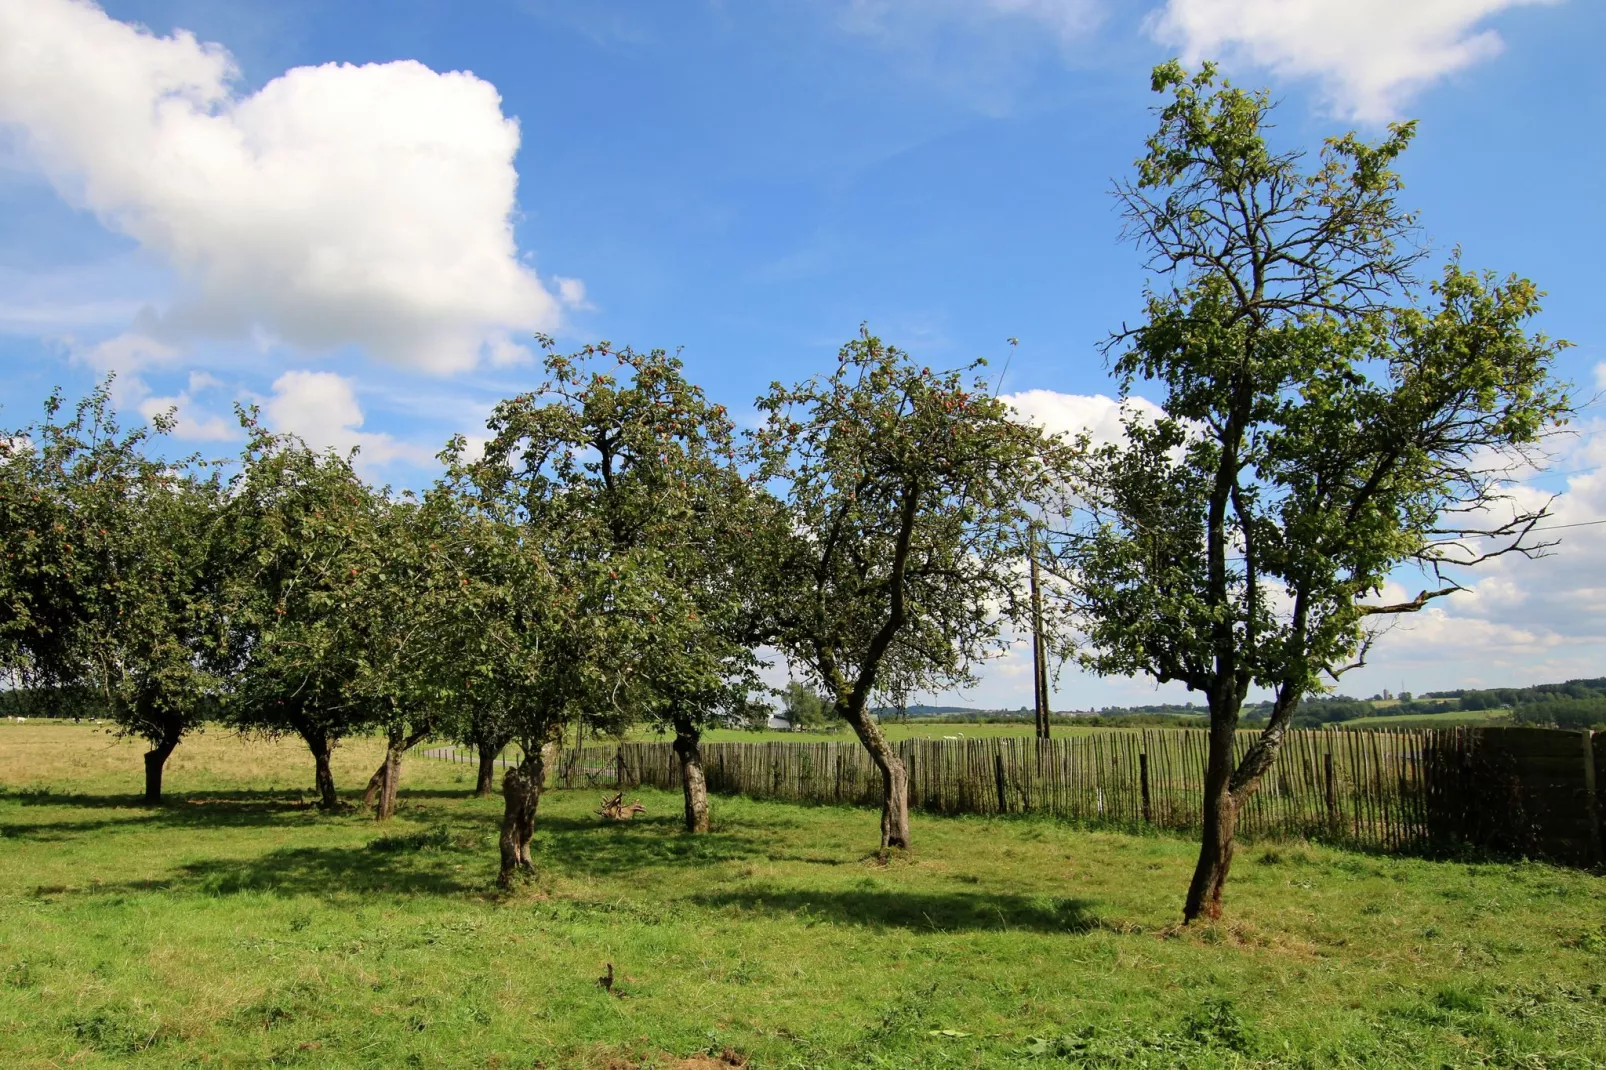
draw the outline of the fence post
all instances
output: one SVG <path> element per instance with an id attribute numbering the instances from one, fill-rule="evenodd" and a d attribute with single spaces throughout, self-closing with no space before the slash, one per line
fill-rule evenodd
<path id="1" fill-rule="evenodd" d="M 912 807 L 917 804 L 918 796 L 915 785 L 915 769 L 916 765 L 915 756 L 916 752 L 913 741 L 911 739 L 906 759 L 907 804 Z"/>
<path id="2" fill-rule="evenodd" d="M 1331 748 L 1332 743 L 1330 739 L 1324 757 L 1325 798 L 1328 815 L 1329 835 L 1337 840 L 1340 821 L 1337 798 L 1333 755 Z"/>
<path id="3" fill-rule="evenodd" d="M 1589 821 L 1592 844 L 1593 860 L 1597 865 L 1606 864 L 1606 845 L 1602 843 L 1606 833 L 1603 829 L 1597 764 L 1596 759 L 1596 736 L 1606 733 L 1595 733 L 1585 728 L 1582 733 L 1584 784 L 1586 813 Z"/>
<path id="4" fill-rule="evenodd" d="M 1007 804 L 1005 781 L 1004 765 L 1001 752 L 995 751 L 994 760 L 995 774 L 999 814 L 1006 812 Z"/>
<path id="5" fill-rule="evenodd" d="M 1148 754 L 1140 751 L 1139 759 L 1142 818 L 1145 823 L 1152 824 L 1152 812 Z"/>

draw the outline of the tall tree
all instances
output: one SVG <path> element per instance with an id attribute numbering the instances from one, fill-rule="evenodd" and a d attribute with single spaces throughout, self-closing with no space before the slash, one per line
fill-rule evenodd
<path id="1" fill-rule="evenodd" d="M 457 711 L 489 711 L 522 752 L 519 764 L 504 773 L 499 882 L 505 887 L 534 872 L 531 844 L 546 776 L 547 750 L 573 728 L 616 733 L 630 720 L 625 693 L 637 671 L 633 653 L 655 608 L 656 577 L 637 555 L 598 552 L 609 544 L 589 510 L 567 511 L 569 503 L 537 469 L 509 463 L 502 452 L 467 462 L 461 437 L 447 449 L 448 476 L 432 493 L 453 503 L 441 514 L 453 524 L 444 537 L 459 593 L 441 650 L 449 654 L 449 684 L 467 699 Z"/>
<path id="2" fill-rule="evenodd" d="M 933 373 L 866 332 L 842 348 L 835 372 L 788 388 L 777 383 L 758 403 L 767 420 L 751 441 L 759 479 L 782 488 L 787 520 L 769 531 L 777 575 L 768 584 L 773 644 L 826 690 L 835 715 L 851 726 L 883 776 L 882 848 L 909 847 L 907 770 L 870 712 L 869 701 L 877 693 L 899 701 L 911 691 L 938 689 L 971 679 L 975 662 L 1009 646 L 1004 623 L 1028 619 L 1020 567 L 1032 508 L 1048 495 L 1057 447 L 1038 430 L 1018 421 L 980 378 L 967 387 L 962 372 Z"/>
<path id="3" fill-rule="evenodd" d="M 463 693 L 454 707 L 461 715 L 448 721 L 455 740 L 473 749 L 477 760 L 476 794 L 487 797 L 494 792 L 496 763 L 504 751 L 514 740 L 517 720 L 492 695 L 484 698 L 472 693 Z"/>
<path id="4" fill-rule="evenodd" d="M 294 437 L 272 435 L 243 414 L 250 438 L 225 506 L 223 524 L 228 583 L 226 598 L 228 634 L 217 663 L 229 684 L 224 704 L 226 718 L 240 730 L 299 735 L 314 756 L 316 791 L 325 810 L 340 805 L 330 763 L 333 750 L 341 739 L 374 724 L 380 715 L 371 691 L 359 688 L 368 655 L 367 636 L 358 607 L 366 585 L 381 566 L 377 519 L 383 503 L 353 470 L 349 456 L 313 450 Z"/>
<path id="5" fill-rule="evenodd" d="M 782 715 L 792 729 L 824 729 L 835 723 L 831 719 L 832 708 L 830 700 L 822 696 L 815 687 L 795 679 L 789 681 L 781 691 Z"/>
<path id="6" fill-rule="evenodd" d="M 670 614 L 663 614 L 646 641 L 642 695 L 650 715 L 674 733 L 673 748 L 681 766 L 685 828 L 692 833 L 708 832 L 709 801 L 700 745 L 702 734 L 711 724 L 743 724 L 755 716 L 755 693 L 763 690 L 754 646 L 769 627 L 760 582 L 770 541 L 762 533 L 775 529 L 784 517 L 771 495 L 741 479 L 730 465 L 706 464 L 688 466 L 684 511 L 678 531 L 671 527 L 653 541 L 661 554 L 665 604 L 680 603 Z"/>
<path id="7" fill-rule="evenodd" d="M 374 807 L 376 820 L 388 820 L 396 809 L 403 756 L 416 745 L 439 732 L 448 709 L 460 699 L 452 685 L 447 621 L 458 608 L 450 548 L 442 539 L 456 530 L 450 496 L 433 495 L 420 502 L 410 493 L 393 500 L 382 490 L 375 520 L 375 567 L 361 574 L 361 581 L 345 610 L 357 635 L 354 641 L 365 651 L 351 689 L 374 714 L 377 725 L 386 736 L 386 754 L 366 787 L 362 804 Z"/>
<path id="8" fill-rule="evenodd" d="M 490 420 L 496 435 L 486 453 L 487 462 L 505 469 L 517 484 L 547 496 L 571 518 L 585 518 L 606 541 L 593 550 L 599 557 L 638 555 L 653 562 L 659 603 L 643 642 L 643 674 L 630 681 L 630 695 L 637 712 L 670 728 L 682 768 L 687 830 L 707 831 L 708 805 L 699 741 L 705 725 L 744 708 L 749 691 L 759 686 L 752 647 L 757 628 L 755 528 L 776 504 L 737 473 L 732 424 L 725 412 L 685 378 L 681 360 L 660 350 L 641 353 L 600 343 L 568 356 L 557 355 L 546 341 L 548 378 L 539 389 L 503 402 Z"/>
<path id="9" fill-rule="evenodd" d="M 1151 382 L 1163 393 L 1161 419 L 1127 422 L 1127 442 L 1086 450 L 1077 485 L 1088 520 L 1071 537 L 1062 571 L 1086 626 L 1084 663 L 1101 673 L 1143 673 L 1205 693 L 1211 717 L 1201 851 L 1184 907 L 1187 920 L 1219 915 L 1239 811 L 1271 765 L 1299 700 L 1364 659 L 1378 618 L 1412 612 L 1459 590 L 1458 571 L 1506 553 L 1535 554 L 1545 546 L 1532 535 L 1546 511 L 1518 509 L 1502 490 L 1512 465 L 1534 462 L 1533 445 L 1568 412 L 1567 398 L 1548 373 L 1559 344 L 1527 331 L 1540 296 L 1528 280 L 1471 275 L 1452 260 L 1424 293 L 1415 283 L 1415 218 L 1400 208 L 1394 162 L 1412 140 L 1413 125 L 1398 124 L 1375 146 L 1350 135 L 1328 140 L 1311 171 L 1302 152 L 1277 152 L 1266 142 L 1270 98 L 1219 82 L 1209 64 L 1193 76 L 1172 62 L 1155 69 L 1152 87 L 1167 98 L 1134 182 L 1118 187 L 1131 233 L 1156 275 L 1144 322 L 1111 339 L 1124 390 Z M 1240 758 L 1234 748 L 1241 704 L 1252 685 L 1270 689 L 1274 704 L 1265 725 Z M 1426 570 L 1430 583 L 1413 598 L 1376 601 L 1396 569 L 1415 564 Z"/>
<path id="10" fill-rule="evenodd" d="M 0 440 L 0 529 L 8 553 L 0 575 L 0 645 L 19 684 L 52 687 L 59 695 L 89 694 L 125 733 L 145 739 L 145 799 L 160 803 L 165 762 L 185 735 L 201 727 L 212 708 L 217 682 L 203 665 L 218 636 L 218 578 L 214 548 L 220 483 L 200 472 L 196 460 L 171 464 L 147 452 L 153 436 L 169 429 L 166 417 L 124 432 L 110 403 L 109 382 L 99 385 L 62 420 L 62 398 L 52 394 L 43 422 Z"/>

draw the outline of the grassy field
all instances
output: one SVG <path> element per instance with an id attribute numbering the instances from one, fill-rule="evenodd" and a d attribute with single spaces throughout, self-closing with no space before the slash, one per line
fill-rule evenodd
<path id="1" fill-rule="evenodd" d="M 1253 845 L 1239 854 L 1225 923 L 1183 930 L 1175 925 L 1194 850 L 1184 840 L 1068 827 L 1040 819 L 916 818 L 914 857 L 885 867 L 870 859 L 875 813 L 716 798 L 713 834 L 690 840 L 674 824 L 678 799 L 646 791 L 647 818 L 604 828 L 593 815 L 596 791 L 554 792 L 542 802 L 538 881 L 506 897 L 493 889 L 498 801 L 468 798 L 468 768 L 414 759 L 405 767 L 401 816 L 384 828 L 355 812 L 328 816 L 306 807 L 311 764 L 295 746 L 240 742 L 217 732 L 183 744 L 173 758 L 166 806 L 135 806 L 139 752 L 87 727 L 0 723 L 0 1067 L 249 1067 L 704 1068 L 748 1062 L 751 1067 L 1433 1067 L 1585 1068 L 1606 1066 L 1606 880 L 1539 864 L 1463 864 L 1364 856 L 1304 845 Z M 336 776 L 356 789 L 378 758 L 364 742 L 341 750 Z M 615 995 L 594 981 L 611 961 Z"/>
<path id="2" fill-rule="evenodd" d="M 1345 728 L 1440 728 L 1461 725 L 1491 725 L 1509 722 L 1512 711 L 1508 708 L 1480 711 L 1463 711 L 1457 710 L 1440 713 L 1391 716 L 1385 715 L 1356 719 L 1342 723 Z"/>

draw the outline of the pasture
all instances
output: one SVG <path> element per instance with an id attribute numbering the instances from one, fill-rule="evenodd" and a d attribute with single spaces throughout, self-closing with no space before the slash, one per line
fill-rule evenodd
<path id="1" fill-rule="evenodd" d="M 171 758 L 167 805 L 137 806 L 139 748 L 84 725 L 0 724 L 0 1063 L 8 1067 L 457 1067 L 500 1068 L 755 1067 L 1598 1067 L 1606 1065 L 1606 883 L 1597 875 L 1532 863 L 1438 862 L 1350 853 L 1306 844 L 1244 844 L 1235 865 L 1224 922 L 1184 929 L 1176 924 L 1196 849 L 1185 838 L 1081 828 L 1041 818 L 916 818 L 913 857 L 885 866 L 868 857 L 878 820 L 874 811 L 715 798 L 713 833 L 693 839 L 678 831 L 678 797 L 644 790 L 645 818 L 604 827 L 593 791 L 551 792 L 543 799 L 535 847 L 540 879 L 511 895 L 494 891 L 499 800 L 473 798 L 470 767 L 409 759 L 398 818 L 381 827 L 357 811 L 327 815 L 310 808 L 311 763 L 298 745 L 243 741 L 216 730 L 185 742 Z M 359 739 L 337 750 L 336 779 L 351 798 L 379 759 L 379 742 Z M 617 979 L 611 994 L 595 982 L 609 962 Z"/>
<path id="2" fill-rule="evenodd" d="M 1342 724 L 1347 728 L 1443 728 L 1461 725 L 1492 725 L 1510 723 L 1511 711 L 1508 707 L 1476 711 L 1453 710 L 1440 713 L 1393 715 L 1385 713 L 1375 716 L 1355 719 Z"/>

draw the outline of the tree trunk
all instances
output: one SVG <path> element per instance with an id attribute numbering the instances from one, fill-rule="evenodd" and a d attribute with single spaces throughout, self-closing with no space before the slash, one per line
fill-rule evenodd
<path id="1" fill-rule="evenodd" d="M 179 738 L 175 735 L 162 737 L 144 756 L 145 778 L 145 791 L 144 800 L 147 804 L 156 805 L 162 801 L 162 782 L 165 762 L 179 743 Z"/>
<path id="2" fill-rule="evenodd" d="M 674 721 L 676 733 L 673 748 L 679 758 L 682 773 L 686 830 L 692 834 L 705 833 L 709 831 L 709 808 L 706 778 L 700 752 L 700 728 L 689 719 L 676 717 Z"/>
<path id="3" fill-rule="evenodd" d="M 1044 639 L 1036 528 L 1034 524 L 1030 531 L 1029 552 L 1029 575 L 1032 627 L 1032 651 L 1034 686 L 1035 734 L 1038 739 L 1048 740 L 1051 734 L 1049 704 L 1047 653 Z"/>
<path id="4" fill-rule="evenodd" d="M 323 749 L 314 751 L 315 765 L 315 786 L 320 798 L 320 808 L 331 811 L 339 807 L 339 801 L 331 767 L 331 747 L 326 744 Z"/>
<path id="5" fill-rule="evenodd" d="M 903 761 L 865 710 L 840 710 L 842 716 L 853 728 L 883 776 L 883 807 L 881 827 L 881 849 L 907 849 L 911 846 L 908 801 L 908 773 Z"/>
<path id="6" fill-rule="evenodd" d="M 363 807 L 374 806 L 376 810 L 376 820 L 387 820 L 394 814 L 402 756 L 431 733 L 433 726 L 427 725 L 404 738 L 400 728 L 393 728 L 388 732 L 386 755 L 366 786 L 362 801 Z"/>
<path id="7" fill-rule="evenodd" d="M 1240 700 L 1227 696 L 1212 705 L 1200 855 L 1185 904 L 1185 921 L 1190 922 L 1202 917 L 1213 921 L 1221 915 L 1223 890 L 1232 861 L 1237 818 L 1245 803 L 1258 789 L 1266 772 L 1273 766 L 1292 716 L 1298 708 L 1303 691 L 1295 683 L 1280 686 L 1267 725 L 1239 760 L 1235 755 Z M 1224 716 L 1217 716 L 1218 707 L 1224 711 Z"/>
<path id="8" fill-rule="evenodd" d="M 395 739 L 388 742 L 386 756 L 383 767 L 384 775 L 376 803 L 375 820 L 384 821 L 392 817 L 395 811 L 399 784 L 403 749 Z"/>
<path id="9" fill-rule="evenodd" d="M 494 786 L 495 762 L 502 749 L 506 746 L 507 740 L 482 740 L 477 745 L 479 763 L 476 794 L 480 796 L 488 796 L 492 793 Z"/>
<path id="10" fill-rule="evenodd" d="M 391 769 L 393 756 L 400 742 L 398 730 L 393 729 L 388 733 L 385 755 L 375 772 L 367 783 L 360 804 L 365 808 L 376 806 L 384 794 Z"/>
<path id="11" fill-rule="evenodd" d="M 504 815 L 499 841 L 501 860 L 499 883 L 504 889 L 512 888 L 516 874 L 532 875 L 534 871 L 530 850 L 536 815 L 545 775 L 545 756 L 542 746 L 526 744 L 524 761 L 518 767 L 507 770 L 503 777 Z"/>
<path id="12" fill-rule="evenodd" d="M 1236 822 L 1240 801 L 1231 788 L 1235 763 L 1234 747 L 1236 724 L 1235 710 L 1220 716 L 1213 708 L 1205 782 L 1201 850 L 1185 903 L 1185 922 L 1190 923 L 1202 917 L 1210 921 L 1220 917 L 1223 890 L 1232 860 Z"/>
<path id="13" fill-rule="evenodd" d="M 319 807 L 327 811 L 337 810 L 340 805 L 331 768 L 333 743 L 325 731 L 304 726 L 297 730 L 309 747 L 315 762 L 315 788 L 320 798 Z"/>

